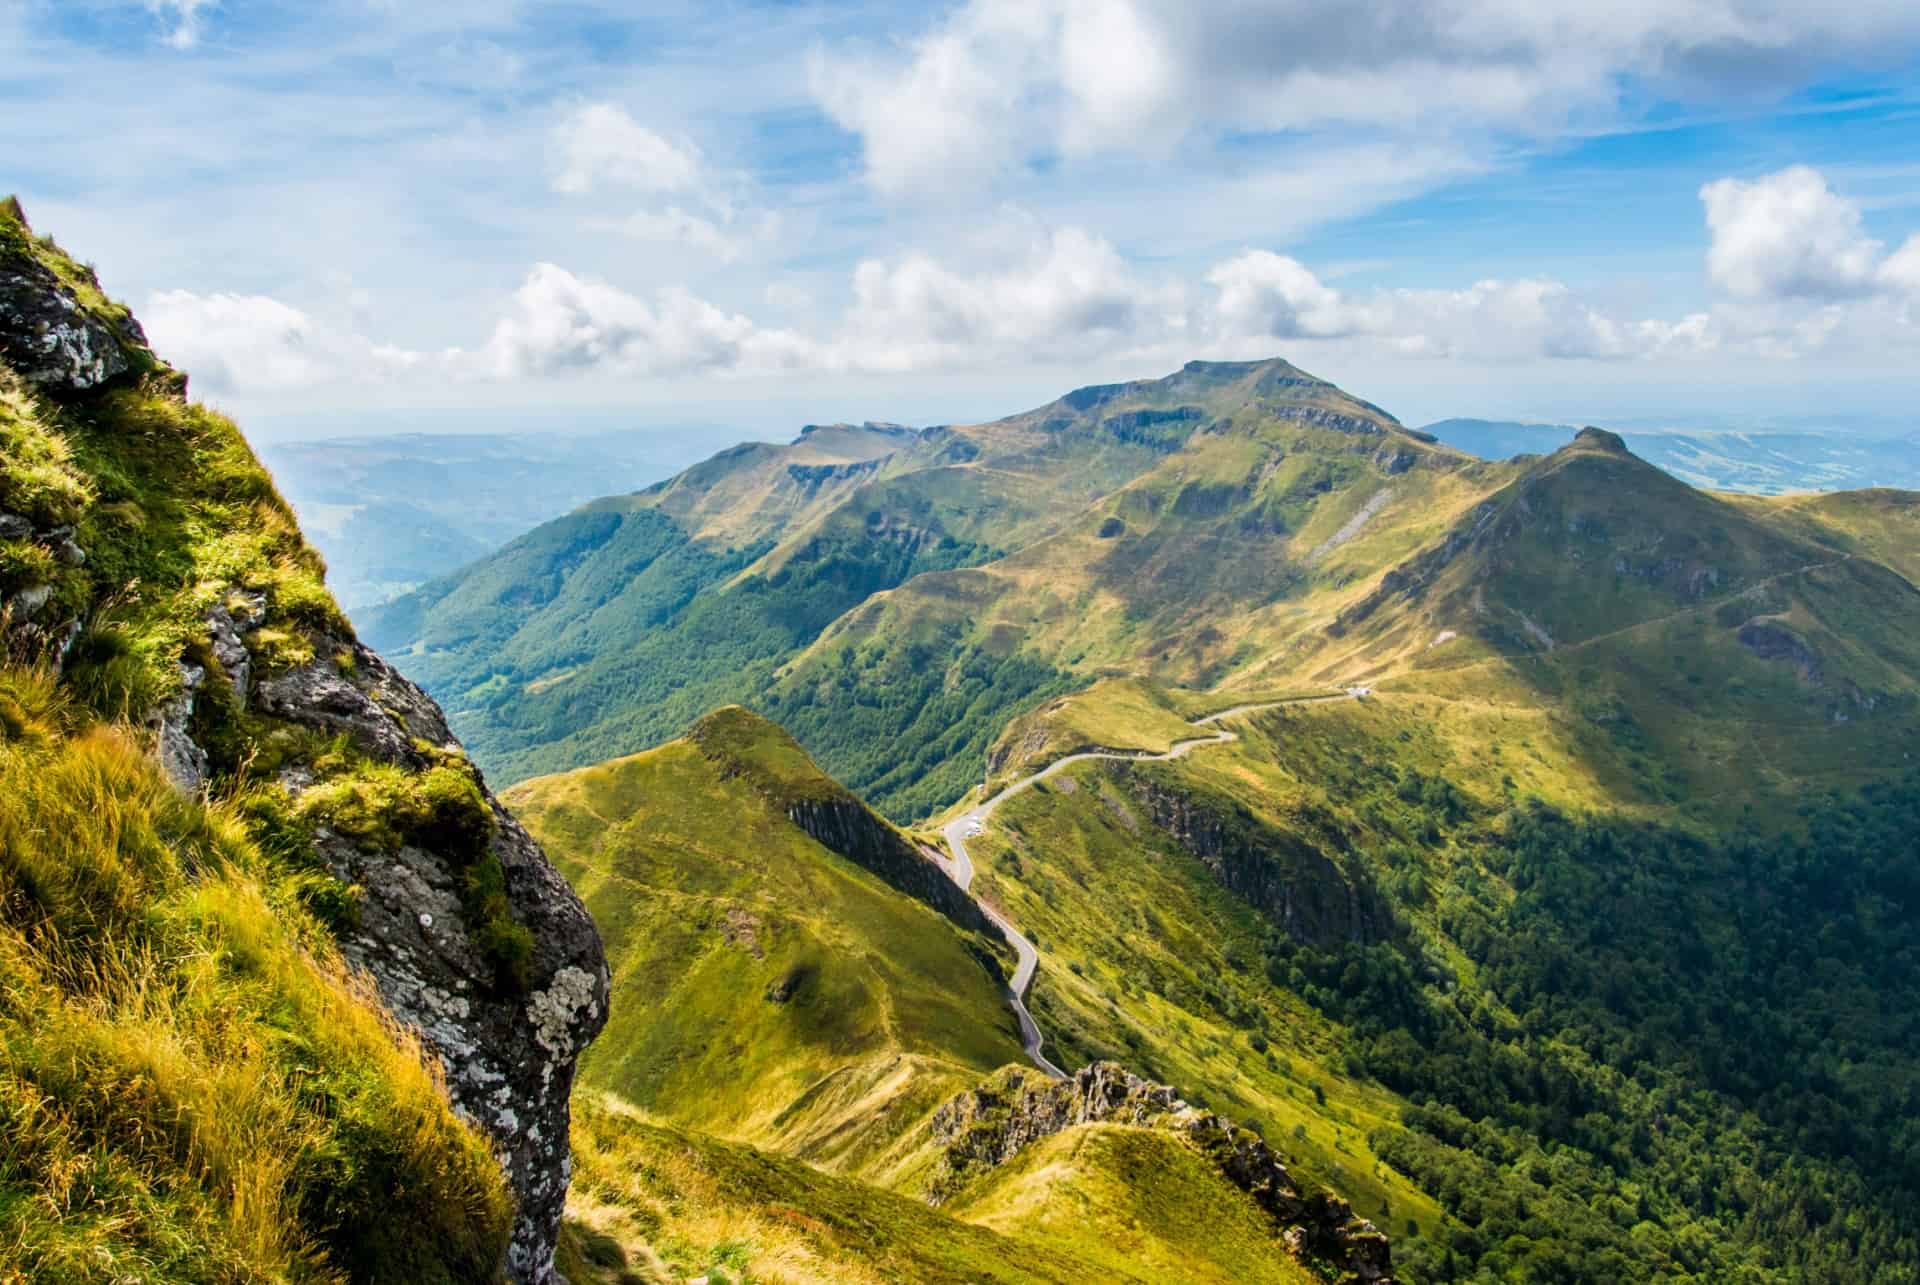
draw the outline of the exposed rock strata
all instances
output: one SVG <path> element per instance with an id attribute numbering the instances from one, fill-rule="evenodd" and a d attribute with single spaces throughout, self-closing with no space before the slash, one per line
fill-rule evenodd
<path id="1" fill-rule="evenodd" d="M 1063 1081 L 1017 1068 L 1006 1070 L 981 1087 L 958 1095 L 936 1111 L 931 1127 L 944 1148 L 929 1196 L 933 1204 L 943 1203 L 980 1173 L 1007 1162 L 1032 1144 L 1080 1125 L 1103 1123 L 1167 1130 L 1197 1149 L 1273 1220 L 1282 1243 L 1302 1263 L 1331 1265 L 1342 1284 L 1394 1285 L 1388 1240 L 1372 1223 L 1355 1217 L 1347 1202 L 1327 1192 L 1303 1193 L 1280 1158 L 1258 1134 L 1216 1114 L 1190 1107 L 1172 1087 L 1147 1081 L 1110 1062 L 1093 1063 Z"/>

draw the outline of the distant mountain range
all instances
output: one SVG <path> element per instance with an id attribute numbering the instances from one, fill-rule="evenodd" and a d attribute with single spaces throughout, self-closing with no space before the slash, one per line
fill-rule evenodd
<path id="1" fill-rule="evenodd" d="M 1633 453 L 1697 488 L 1766 495 L 1874 487 L 1913 488 L 1920 485 L 1920 432 L 1891 436 L 1803 431 L 1671 431 L 1623 431 L 1620 435 Z M 1573 440 L 1575 426 L 1462 418 L 1453 418 L 1426 425 L 1424 431 L 1469 454 L 1495 460 L 1530 454 L 1547 454 Z"/>
<path id="2" fill-rule="evenodd" d="M 518 535 L 599 496 L 648 485 L 692 463 L 710 448 L 707 439 L 662 430 L 584 435 L 526 434 L 416 434 L 267 443 L 258 451 L 329 565 L 328 582 L 346 611 L 363 611 L 488 554 Z"/>

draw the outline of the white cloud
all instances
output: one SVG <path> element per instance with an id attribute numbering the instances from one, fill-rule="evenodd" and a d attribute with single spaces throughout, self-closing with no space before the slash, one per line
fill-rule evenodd
<path id="1" fill-rule="evenodd" d="M 703 372 L 774 371 L 817 361 L 811 344 L 792 332 L 763 330 L 744 315 L 728 313 L 680 288 L 661 290 L 649 301 L 604 282 L 580 278 L 558 266 L 542 263 L 533 269 L 470 367 L 466 354 L 451 354 L 454 365 L 494 379 L 552 376 L 589 371 L 626 377 Z"/>
<path id="2" fill-rule="evenodd" d="M 858 368 L 901 370 L 972 364 L 984 360 L 1031 362 L 1126 350 L 1143 341 L 1163 342 L 1185 325 L 1180 289 L 1140 281 L 1112 245 L 1076 227 L 1046 231 L 1016 220 L 1001 230 L 999 243 L 987 246 L 986 262 L 952 266 L 922 252 L 861 262 L 853 274 L 854 303 L 837 345 L 845 364 Z"/>
<path id="3" fill-rule="evenodd" d="M 146 0 L 147 8 L 167 24 L 168 29 L 164 38 L 165 43 L 174 49 L 185 50 L 194 48 L 199 42 L 202 26 L 202 12 L 218 7 L 218 0 Z"/>
<path id="4" fill-rule="evenodd" d="M 1576 118 L 1613 112 L 1632 81 L 1689 100 L 1784 93 L 1832 63 L 1896 66 L 1920 44 L 1920 10 L 1905 0 L 1860 0 L 1841 9 L 1815 0 L 1636 0 L 1605 6 L 1572 0 L 1209 0 L 969 0 L 917 38 L 884 53 L 846 49 L 817 52 L 810 68 L 813 94 L 832 119 L 862 139 L 869 181 L 887 195 L 946 195 L 985 183 L 1030 160 L 1060 155 L 1162 149 L 1183 136 L 1359 127 L 1436 139 L 1479 129 L 1545 134 Z"/>
<path id="5" fill-rule="evenodd" d="M 1709 307 L 1670 317 L 1625 316 L 1561 281 L 1535 277 L 1479 280 L 1463 287 L 1342 289 L 1298 259 L 1264 249 L 1246 249 L 1190 280 L 1142 272 L 1105 239 L 1077 227 L 1050 227 L 1017 212 L 1004 212 L 941 257 L 921 249 L 862 261 L 851 271 L 849 304 L 841 316 L 804 329 L 772 328 L 676 286 L 642 295 L 546 262 L 532 269 L 478 347 L 428 353 L 386 348 L 269 297 L 162 292 L 147 309 L 156 342 L 210 388 L 280 388 L 403 377 L 511 382 L 581 376 L 616 380 L 800 372 L 848 374 L 999 370 L 1127 359 L 1146 367 L 1198 355 L 1251 356 L 1334 347 L 1351 356 L 1516 366 L 1546 362 L 1687 361 L 1711 355 L 1773 362 L 1811 355 L 1895 355 L 1920 351 L 1920 235 L 1889 256 L 1863 232 L 1859 211 L 1813 170 L 1795 169 L 1749 181 L 1726 179 L 1701 189 L 1709 231 L 1708 280 L 1722 292 Z M 773 282 L 760 292 L 775 310 L 814 311 L 813 295 L 789 282 Z M 687 239 L 725 235 L 671 206 L 659 235 Z"/>
<path id="6" fill-rule="evenodd" d="M 949 192 L 986 183 L 1022 154 L 1021 132 L 1032 108 L 1022 98 L 1045 74 L 1043 46 L 1055 21 L 1045 0 L 973 0 L 940 28 L 914 42 L 904 66 L 892 59 L 814 53 L 809 62 L 809 82 L 817 102 L 838 124 L 864 138 L 869 177 L 880 189 L 895 195 L 911 195 L 916 189 Z"/>
<path id="7" fill-rule="evenodd" d="M 624 203 L 638 200 L 642 203 L 611 223 L 634 241 L 685 246 L 726 264 L 741 260 L 755 247 L 772 241 L 780 223 L 773 214 L 743 212 L 732 189 L 744 186 L 744 181 L 715 174 L 692 142 L 676 142 L 639 123 L 624 108 L 607 102 L 574 108 L 554 129 L 550 140 L 555 192 L 582 198 L 604 192 Z"/>
<path id="8" fill-rule="evenodd" d="M 1834 299 L 1871 293 L 1876 287 L 1876 271 L 1882 246 L 1864 233 L 1859 207 L 1834 193 L 1818 170 L 1797 165 L 1752 181 L 1724 178 L 1703 186 L 1700 192 L 1712 238 L 1706 266 L 1713 283 L 1735 296 L 1752 299 L 1779 298 Z"/>
<path id="9" fill-rule="evenodd" d="M 417 358 L 321 322 L 305 312 L 267 296 L 224 293 L 207 295 L 174 289 L 153 294 L 139 315 L 157 351 L 190 374 L 197 389 L 217 392 L 296 389 L 338 380 L 361 382 L 382 378 L 415 365 Z"/>
<path id="10" fill-rule="evenodd" d="M 677 143 L 640 124 L 624 109 L 609 103 L 584 105 L 564 118 L 554 131 L 554 148 L 557 170 L 552 186 L 561 193 L 584 194 L 603 188 L 628 189 L 646 193 L 679 193 L 696 188 L 703 167 L 699 151 L 691 143 Z"/>
<path id="11" fill-rule="evenodd" d="M 1612 317 L 1582 299 L 1564 283 L 1543 279 L 1484 280 L 1458 290 L 1388 289 L 1350 296 L 1328 285 L 1299 261 L 1264 251 L 1250 251 L 1214 268 L 1206 278 L 1217 292 L 1202 322 L 1218 340 L 1229 344 L 1277 340 L 1367 339 L 1377 341 L 1398 355 L 1513 363 L 1544 358 L 1613 360 L 1710 348 L 1717 340 L 1704 314 L 1673 323 Z"/>
<path id="12" fill-rule="evenodd" d="M 1902 248 L 1882 263 L 1879 270 L 1879 279 L 1884 286 L 1896 292 L 1920 298 L 1920 232 L 1908 239 Z"/>
<path id="13" fill-rule="evenodd" d="M 1337 290 L 1323 284 L 1311 270 L 1293 258 L 1261 250 L 1246 252 L 1212 269 L 1206 279 L 1218 292 L 1214 307 L 1214 320 L 1227 334 L 1277 338 L 1334 338 L 1366 327 L 1366 320 L 1350 307 Z"/>

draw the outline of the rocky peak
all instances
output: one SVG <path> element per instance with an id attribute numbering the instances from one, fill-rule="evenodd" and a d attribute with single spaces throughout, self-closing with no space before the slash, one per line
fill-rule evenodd
<path id="1" fill-rule="evenodd" d="M 1394 1285 L 1389 1241 L 1372 1223 L 1355 1217 L 1348 1203 L 1325 1191 L 1304 1195 L 1277 1153 L 1255 1132 L 1221 1116 L 1188 1105 L 1171 1086 L 1147 1081 L 1112 1062 L 1097 1062 L 1060 1081 L 1024 1068 L 1009 1068 L 938 1108 L 931 1126 L 943 1149 L 929 1190 L 931 1203 L 942 1204 L 981 1173 L 1005 1163 L 1034 1143 L 1083 1124 L 1112 1124 L 1170 1131 L 1213 1163 L 1224 1178 L 1248 1194 L 1273 1221 L 1282 1243 L 1304 1264 L 1331 1264 L 1343 1285 Z"/>
<path id="2" fill-rule="evenodd" d="M 1624 440 L 1618 433 L 1591 426 L 1580 429 L 1573 438 L 1571 445 L 1623 455 L 1631 454 Z"/>
<path id="3" fill-rule="evenodd" d="M 35 252 L 41 248 L 16 197 L 0 201 L 0 361 L 45 391 L 58 395 L 89 391 L 132 373 L 142 373 L 156 366 L 143 331 L 131 314 L 107 301 L 93 272 L 59 255 Z"/>

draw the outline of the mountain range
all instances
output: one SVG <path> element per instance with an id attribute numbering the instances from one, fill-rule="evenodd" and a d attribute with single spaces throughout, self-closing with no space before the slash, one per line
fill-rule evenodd
<path id="1" fill-rule="evenodd" d="M 7 203 L 0 207 L 0 1193 L 0 1276 L 34 1280 L 1045 1282 L 1920 1282 L 1920 723 L 1920 494 L 1886 489 L 1774 496 L 1698 490 L 1597 428 L 1512 459 L 1479 459 L 1284 361 L 1191 363 L 1165 378 L 1087 388 L 992 424 L 817 426 L 788 444 L 736 446 L 642 490 L 593 500 L 389 604 L 347 620 L 288 504 L 232 422 L 203 407 L 96 278 Z"/>
<path id="2" fill-rule="evenodd" d="M 700 454 L 690 435 L 658 430 L 580 435 L 427 433 L 263 443 L 258 451 L 327 563 L 329 587 L 350 614 L 376 606 L 485 556 L 531 528 L 609 492 L 649 484 L 696 461 Z"/>

